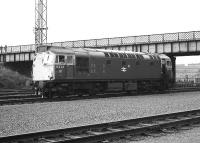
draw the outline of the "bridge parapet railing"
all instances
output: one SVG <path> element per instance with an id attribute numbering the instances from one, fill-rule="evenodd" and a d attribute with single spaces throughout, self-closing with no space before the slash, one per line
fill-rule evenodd
<path id="1" fill-rule="evenodd" d="M 192 32 L 188 32 L 168 33 L 163 34 L 143 35 L 137 36 L 117 37 L 112 38 L 92 39 L 86 40 L 70 41 L 60 42 L 48 43 L 47 45 L 57 46 L 68 47 L 76 48 L 79 47 L 89 47 L 93 48 L 104 47 L 126 45 L 148 44 L 157 43 L 176 42 L 183 41 L 187 41 L 200 40 L 200 31 L 190 31 Z M 0 53 L 11 53 L 30 52 L 34 52 L 35 50 L 35 45 L 33 44 L 29 45 L 11 46 L 5 47 L 1 47 L 0 49 Z"/>
<path id="2" fill-rule="evenodd" d="M 35 45 L 33 44 L 29 44 L 31 45 L 25 45 L 11 46 L 1 47 L 0 50 L 1 55 L 2 54 L 10 53 L 14 53 L 29 52 L 34 52 L 35 50 Z"/>

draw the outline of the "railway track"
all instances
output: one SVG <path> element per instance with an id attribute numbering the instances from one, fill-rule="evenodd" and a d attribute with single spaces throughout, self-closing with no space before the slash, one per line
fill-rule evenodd
<path id="1" fill-rule="evenodd" d="M 39 98 L 35 96 L 32 90 L 23 89 L 19 90 L 21 89 L 0 89 L 0 105 L 4 105 L 13 104 L 23 103 L 33 100 L 33 101 L 37 98 Z"/>
<path id="2" fill-rule="evenodd" d="M 181 92 L 200 91 L 200 89 L 198 88 L 174 88 L 167 91 L 161 92 L 153 92 L 155 93 L 150 92 L 136 93 L 137 92 L 130 93 L 122 92 L 114 93 L 100 94 L 93 96 L 84 95 L 84 96 L 73 95 L 61 98 L 55 98 L 51 99 L 43 98 L 40 96 L 35 96 L 33 92 L 33 91 L 12 91 L 11 90 L 5 91 L 0 91 L 0 106 L 5 105 L 24 104 L 33 103 L 52 102 L 66 101 L 77 100 L 89 99 L 98 98 L 107 98 L 112 97 L 129 96 L 144 95 L 159 94 L 163 94 Z"/>
<path id="3" fill-rule="evenodd" d="M 28 93 L 32 91 L 32 89 L 10 89 L 4 88 L 0 88 L 0 94 L 7 93 Z"/>
<path id="4" fill-rule="evenodd" d="M 200 127 L 200 109 L 196 110 L 188 111 L 159 115 L 146 117 L 127 120 L 113 122 L 107 123 L 99 124 L 70 128 L 39 132 L 3 137 L 0 138 L 0 143 L 33 143 L 31 142 L 38 143 L 81 143 L 85 143 L 108 142 L 112 142 L 116 140 L 124 139 L 130 141 L 138 140 L 138 137 L 145 136 L 158 136 L 163 135 L 181 130 L 190 129 L 194 127 Z"/>

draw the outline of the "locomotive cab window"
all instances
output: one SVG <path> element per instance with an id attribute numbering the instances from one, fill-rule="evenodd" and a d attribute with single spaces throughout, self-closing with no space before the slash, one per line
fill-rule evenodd
<path id="1" fill-rule="evenodd" d="M 68 55 L 66 59 L 67 66 L 68 65 L 73 65 L 73 56 L 72 55 Z"/>
<path id="2" fill-rule="evenodd" d="M 56 58 L 56 63 L 65 63 L 65 56 L 63 55 L 57 55 Z"/>
<path id="3" fill-rule="evenodd" d="M 126 66 L 126 61 L 122 61 L 122 66 Z"/>
<path id="4" fill-rule="evenodd" d="M 170 61 L 167 61 L 167 66 L 171 66 L 172 65 Z"/>
<path id="5" fill-rule="evenodd" d="M 109 57 L 109 53 L 105 53 L 107 52 L 103 53 L 105 54 L 105 57 Z"/>

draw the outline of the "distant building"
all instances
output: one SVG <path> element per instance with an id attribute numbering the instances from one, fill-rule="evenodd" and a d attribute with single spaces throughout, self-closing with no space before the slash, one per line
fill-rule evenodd
<path id="1" fill-rule="evenodd" d="M 176 81 L 179 82 L 189 82 L 196 83 L 200 83 L 200 63 L 196 64 L 190 64 L 186 65 L 180 64 L 181 65 L 176 65 Z"/>

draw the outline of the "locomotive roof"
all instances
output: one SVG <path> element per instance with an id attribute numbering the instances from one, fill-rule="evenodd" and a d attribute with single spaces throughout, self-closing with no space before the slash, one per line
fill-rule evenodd
<path id="1" fill-rule="evenodd" d="M 54 53 L 60 53 L 58 54 L 65 53 L 69 53 L 82 52 L 86 53 L 91 52 L 104 52 L 119 53 L 125 53 L 140 54 L 147 54 L 142 52 L 125 51 L 114 50 L 100 49 L 82 48 L 75 48 L 59 47 L 52 47 L 48 49 L 50 51 Z"/>
<path id="2" fill-rule="evenodd" d="M 71 54 L 84 55 L 82 56 L 86 55 L 91 54 L 98 56 L 99 55 L 104 56 L 101 54 L 108 53 L 122 53 L 129 54 L 146 55 L 156 55 L 160 57 L 162 59 L 169 59 L 169 60 L 171 59 L 167 56 L 163 54 L 151 53 L 138 52 L 128 51 L 111 50 L 103 49 L 99 49 L 83 48 L 75 48 L 59 47 L 53 46 L 49 48 L 48 47 L 48 51 L 50 51 L 57 54 Z M 95 53 L 96 51 L 96 55 Z"/>
<path id="3" fill-rule="evenodd" d="M 170 58 L 164 54 L 159 54 L 159 57 L 162 59 L 166 59 L 170 60 Z"/>
<path id="4" fill-rule="evenodd" d="M 52 47 L 47 50 L 50 51 L 54 53 L 60 53 L 58 54 L 63 53 L 74 53 L 74 50 L 71 48 L 57 47 Z"/>

